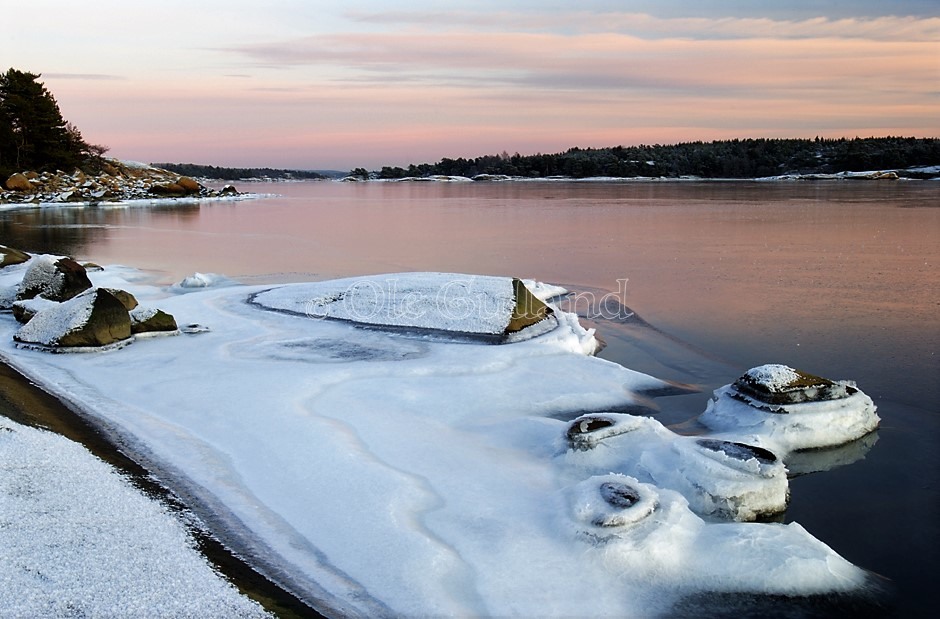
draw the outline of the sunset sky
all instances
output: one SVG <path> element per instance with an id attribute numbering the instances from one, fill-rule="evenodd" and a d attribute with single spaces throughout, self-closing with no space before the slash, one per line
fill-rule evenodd
<path id="1" fill-rule="evenodd" d="M 110 154 L 123 159 L 313 169 L 376 168 L 503 152 L 558 152 L 573 146 L 609 146 L 743 137 L 940 136 L 940 4 L 935 0 L 791 1 L 780 3 L 722 0 L 579 1 L 336 2 L 291 0 L 194 0 L 62 2 L 31 0 L 21 20 L 5 20 L 0 36 L 0 70 L 12 67 L 37 73 L 59 102 L 64 117 L 79 127 L 87 141 L 110 146 Z"/>

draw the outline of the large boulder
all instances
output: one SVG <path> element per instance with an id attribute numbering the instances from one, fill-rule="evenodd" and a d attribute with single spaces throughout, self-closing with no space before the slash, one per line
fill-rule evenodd
<path id="1" fill-rule="evenodd" d="M 104 289 L 93 289 L 62 303 L 39 312 L 14 334 L 14 340 L 21 343 L 41 345 L 57 348 L 78 347 L 100 347 L 116 343 L 131 337 L 131 322 L 129 314 L 121 301 Z"/>
<path id="2" fill-rule="evenodd" d="M 74 297 L 82 292 L 91 288 L 92 284 L 84 267 L 71 258 L 46 255 L 36 256 L 29 266 L 20 285 L 16 300 L 30 299 L 38 296 L 55 301 L 65 301 Z"/>
<path id="3" fill-rule="evenodd" d="M 176 184 L 183 188 L 187 193 L 198 193 L 201 191 L 202 187 L 198 182 L 193 179 L 189 177 L 183 177 L 179 178 Z"/>
<path id="4" fill-rule="evenodd" d="M 23 263 L 29 260 L 30 256 L 24 252 L 4 245 L 0 245 L 0 268 Z"/>
<path id="5" fill-rule="evenodd" d="M 5 184 L 6 188 L 12 191 L 32 191 L 33 187 L 26 175 L 19 173 L 14 173 L 6 180 Z"/>

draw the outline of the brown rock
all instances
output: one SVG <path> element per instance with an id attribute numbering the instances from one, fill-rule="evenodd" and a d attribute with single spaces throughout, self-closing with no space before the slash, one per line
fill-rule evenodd
<path id="1" fill-rule="evenodd" d="M 14 340 L 23 343 L 57 347 L 97 347 L 104 346 L 125 340 L 131 336 L 130 316 L 122 303 L 110 293 L 102 289 L 95 289 L 51 308 L 39 312 L 14 335 Z"/>
<path id="2" fill-rule="evenodd" d="M 179 178 L 176 184 L 183 188 L 187 193 L 197 193 L 201 191 L 202 187 L 198 182 L 189 177 L 184 177 Z"/>
<path id="3" fill-rule="evenodd" d="M 26 175 L 19 173 L 13 173 L 6 181 L 5 185 L 7 189 L 14 191 L 32 191 L 33 187 Z"/>
<path id="4" fill-rule="evenodd" d="M 165 184 L 155 184 L 150 189 L 150 193 L 157 195 L 173 197 L 174 196 L 184 196 L 187 192 L 182 186 L 176 183 L 167 183 Z"/>
<path id="5" fill-rule="evenodd" d="M 519 331 L 544 319 L 554 312 L 542 301 L 532 294 L 519 278 L 513 278 L 513 286 L 515 302 L 515 306 L 511 315 L 509 324 L 506 328 L 506 333 L 513 333 Z"/>
<path id="6" fill-rule="evenodd" d="M 92 287 L 84 267 L 71 258 L 57 258 L 53 256 L 39 256 L 30 266 L 25 273 L 16 298 L 20 300 L 30 299 L 39 296 L 55 301 L 65 301 Z"/>
<path id="7" fill-rule="evenodd" d="M 127 310 L 129 312 L 138 306 L 138 302 L 134 295 L 126 291 L 120 289 L 106 288 L 102 288 L 120 300 Z"/>
<path id="8" fill-rule="evenodd" d="M 131 323 L 131 329 L 134 334 L 145 333 L 173 332 L 177 331 L 178 327 L 174 317 L 170 314 L 158 309 L 140 307 L 130 313 Z"/>
<path id="9" fill-rule="evenodd" d="M 29 260 L 30 256 L 23 252 L 11 247 L 0 245 L 0 268 L 23 263 Z"/>

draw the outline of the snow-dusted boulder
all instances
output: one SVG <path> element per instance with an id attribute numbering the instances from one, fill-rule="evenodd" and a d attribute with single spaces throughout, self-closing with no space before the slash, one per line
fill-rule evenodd
<path id="1" fill-rule="evenodd" d="M 780 364 L 769 364 L 751 369 L 732 384 L 717 389 L 699 420 L 708 427 L 720 431 L 732 431 L 761 437 L 762 443 L 783 456 L 792 451 L 833 447 L 856 440 L 875 430 L 880 422 L 873 400 L 850 381 L 835 381 L 812 375 Z"/>
<path id="2" fill-rule="evenodd" d="M 55 301 L 65 301 L 92 287 L 84 267 L 71 258 L 48 255 L 41 255 L 33 258 L 29 265 L 21 283 L 17 295 L 17 300 L 29 299 L 39 296 Z"/>
<path id="3" fill-rule="evenodd" d="M 24 252 L 4 245 L 0 245 L 0 268 L 2 268 L 26 262 L 30 259 L 30 256 Z"/>
<path id="4" fill-rule="evenodd" d="M 129 314 L 122 302 L 104 289 L 92 289 L 69 300 L 40 311 L 26 324 L 14 334 L 14 340 L 21 343 L 56 348 L 81 347 L 103 347 L 131 338 L 131 322 Z"/>
<path id="5" fill-rule="evenodd" d="M 343 320 L 372 327 L 442 333 L 502 341 L 510 336 L 540 323 L 549 327 L 555 325 L 553 309 L 531 292 L 518 278 L 427 272 L 368 276 L 278 287 L 253 295 L 251 302 L 260 307 L 314 318 Z"/>
<path id="6" fill-rule="evenodd" d="M 604 413 L 583 415 L 570 423 L 565 432 L 566 452 L 560 456 L 560 462 L 572 476 L 598 475 L 613 472 L 637 477 L 646 482 L 682 493 L 695 513 L 726 519 L 750 521 L 780 513 L 786 509 L 789 493 L 786 470 L 781 460 L 772 452 L 759 446 L 727 440 L 677 435 L 654 419 L 623 414 Z"/>
<path id="7" fill-rule="evenodd" d="M 143 307 L 138 307 L 130 312 L 131 326 L 132 333 L 136 334 L 147 333 L 173 333 L 178 330 L 178 326 L 173 316 L 157 308 Z"/>
<path id="8" fill-rule="evenodd" d="M 30 321 L 38 312 L 58 304 L 57 302 L 39 297 L 18 301 L 16 301 L 12 304 L 12 313 L 17 321 L 24 324 Z"/>

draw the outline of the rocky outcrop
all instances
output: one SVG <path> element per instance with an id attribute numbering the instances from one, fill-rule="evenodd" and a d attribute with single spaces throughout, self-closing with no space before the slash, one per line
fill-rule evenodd
<path id="1" fill-rule="evenodd" d="M 21 300 L 31 299 L 38 296 L 51 300 L 61 302 L 72 298 L 84 291 L 92 287 L 84 267 L 71 258 L 46 255 L 36 257 L 27 270 L 19 287 L 16 299 Z"/>
<path id="2" fill-rule="evenodd" d="M 179 198 L 184 197 L 207 198 L 238 195 L 237 190 L 228 186 L 218 191 L 207 188 L 193 179 L 144 164 L 108 159 L 101 167 L 101 173 L 91 174 L 76 170 L 70 174 L 62 171 L 37 173 L 31 171 L 13 174 L 5 182 L 6 191 L 0 191 L 0 203 L 93 203 L 148 199 L 159 197 Z"/>
<path id="3" fill-rule="evenodd" d="M 131 321 L 128 311 L 118 299 L 104 289 L 93 289 L 64 302 L 39 312 L 14 335 L 14 340 L 21 343 L 53 347 L 99 347 L 111 345 L 131 337 Z"/>
<path id="4" fill-rule="evenodd" d="M 29 254 L 13 248 L 4 245 L 0 245 L 0 268 L 22 263 L 27 262 L 30 258 Z"/>

